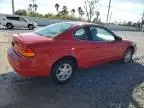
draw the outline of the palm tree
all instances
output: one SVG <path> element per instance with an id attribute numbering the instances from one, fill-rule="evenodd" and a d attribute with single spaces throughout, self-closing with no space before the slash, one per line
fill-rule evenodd
<path id="1" fill-rule="evenodd" d="M 58 3 L 56 3 L 55 6 L 57 13 L 59 11 L 59 7 L 60 7 Z"/>
<path id="2" fill-rule="evenodd" d="M 63 10 L 62 11 L 63 15 L 67 15 L 68 13 L 68 11 L 67 6 L 63 6 Z"/>
<path id="3" fill-rule="evenodd" d="M 63 6 L 63 10 L 67 10 L 67 6 Z"/>
<path id="4" fill-rule="evenodd" d="M 35 4 L 33 6 L 35 13 L 36 13 L 38 6 L 39 5 Z"/>
<path id="5" fill-rule="evenodd" d="M 30 11 L 31 14 L 32 12 L 32 6 L 33 8 L 32 4 L 29 4 L 29 7 L 28 7 Z"/>
<path id="6" fill-rule="evenodd" d="M 79 15 L 80 15 L 82 8 L 80 7 L 78 7 L 78 11 Z"/>
<path id="7" fill-rule="evenodd" d="M 80 13 L 81 19 L 84 14 L 85 14 L 83 10 L 82 9 Z"/>
<path id="8" fill-rule="evenodd" d="M 83 12 L 82 7 L 78 7 L 78 11 L 80 16 L 82 17 L 84 14 L 84 10 Z"/>
<path id="9" fill-rule="evenodd" d="M 96 19 L 97 21 L 100 15 L 100 12 L 97 11 L 96 14 Z"/>
<path id="10" fill-rule="evenodd" d="M 71 12 L 73 16 L 75 12 L 75 9 L 72 9 Z"/>

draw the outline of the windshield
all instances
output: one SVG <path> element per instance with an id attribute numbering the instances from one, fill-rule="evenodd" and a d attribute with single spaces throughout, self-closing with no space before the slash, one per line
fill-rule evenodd
<path id="1" fill-rule="evenodd" d="M 72 24 L 68 23 L 55 23 L 57 24 L 53 24 L 45 27 L 41 29 L 34 32 L 34 33 L 42 36 L 53 37 L 54 37 L 64 32 L 68 29 L 72 27 Z"/>

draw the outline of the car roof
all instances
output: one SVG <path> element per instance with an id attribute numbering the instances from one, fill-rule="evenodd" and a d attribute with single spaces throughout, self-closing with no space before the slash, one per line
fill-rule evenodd
<path id="1" fill-rule="evenodd" d="M 79 25 L 79 26 L 92 24 L 93 23 L 83 22 L 65 22 L 68 23 L 75 25 Z"/>
<path id="2" fill-rule="evenodd" d="M 65 22 L 68 23 L 73 24 L 75 26 L 85 26 L 89 25 L 94 26 L 105 27 L 105 26 L 98 24 L 91 23 L 87 22 Z"/>

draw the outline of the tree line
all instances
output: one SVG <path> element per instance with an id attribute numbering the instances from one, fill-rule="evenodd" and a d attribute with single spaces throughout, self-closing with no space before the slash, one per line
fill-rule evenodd
<path id="1" fill-rule="evenodd" d="M 50 18 L 68 19 L 73 20 L 85 20 L 83 19 L 87 18 L 87 20 L 93 22 L 91 21 L 95 22 L 99 21 L 100 23 L 100 12 L 98 11 L 99 9 L 99 0 L 86 0 L 84 5 L 83 7 L 79 7 L 76 9 L 72 9 L 69 11 L 68 7 L 64 5 L 64 7 L 63 5 L 61 9 L 60 7 L 61 7 L 57 2 L 54 6 L 54 7 L 56 10 L 57 14 L 55 15 L 52 13 L 48 13 L 44 15 L 40 13 L 37 12 L 38 8 L 38 5 L 36 4 L 29 4 L 28 8 L 27 10 L 23 9 L 18 9 L 15 13 L 16 15 L 20 15 L 29 16 L 35 17 Z M 77 11 L 79 15 L 79 17 L 76 17 L 75 14 Z"/>

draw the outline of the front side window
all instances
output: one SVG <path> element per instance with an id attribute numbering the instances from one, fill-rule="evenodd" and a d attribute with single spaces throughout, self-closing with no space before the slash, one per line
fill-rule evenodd
<path id="1" fill-rule="evenodd" d="M 34 32 L 34 33 L 42 36 L 53 37 L 54 37 L 64 32 L 73 26 L 72 24 L 68 23 L 55 23 L 57 24 L 53 24 L 43 28 Z"/>
<path id="2" fill-rule="evenodd" d="M 20 17 L 19 20 L 19 21 L 26 22 L 27 22 L 25 19 Z"/>
<path id="3" fill-rule="evenodd" d="M 113 35 L 106 30 L 102 28 L 96 27 L 90 27 L 91 34 L 93 42 L 94 41 L 114 41 L 115 39 Z"/>

